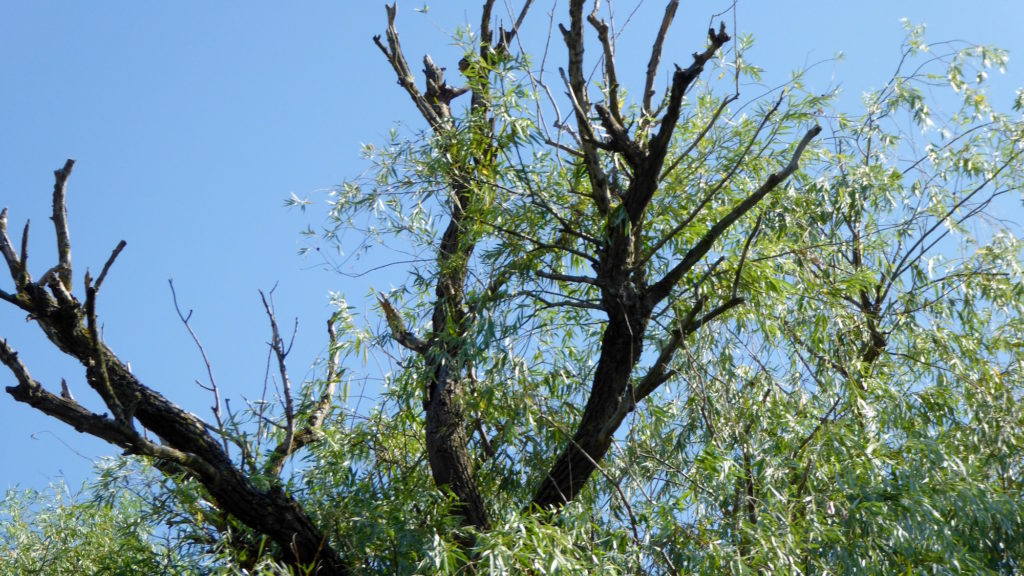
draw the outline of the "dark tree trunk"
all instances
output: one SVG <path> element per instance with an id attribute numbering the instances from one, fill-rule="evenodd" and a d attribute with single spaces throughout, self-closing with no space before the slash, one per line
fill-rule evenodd
<path id="1" fill-rule="evenodd" d="M 576 497 L 604 457 L 612 442 L 613 436 L 626 412 L 622 403 L 632 403 L 630 377 L 640 357 L 647 320 L 636 310 L 620 313 L 609 322 L 603 335 L 599 361 L 595 371 L 591 391 L 580 422 L 574 435 L 542 481 L 533 498 L 533 504 L 542 508 L 556 507 L 571 501 Z"/>

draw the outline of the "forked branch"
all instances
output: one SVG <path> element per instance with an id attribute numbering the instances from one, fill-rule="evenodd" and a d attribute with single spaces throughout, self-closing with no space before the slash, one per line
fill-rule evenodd
<path id="1" fill-rule="evenodd" d="M 292 435 L 290 442 L 286 439 L 278 444 L 269 456 L 266 468 L 270 473 L 276 475 L 280 473 L 287 458 L 302 448 L 322 439 L 324 435 L 322 427 L 330 408 L 340 375 L 338 362 L 340 353 L 333 318 L 328 320 L 327 327 L 329 338 L 329 350 L 327 372 L 325 382 L 325 387 L 320 397 L 307 416 L 306 425 Z"/>
<path id="2" fill-rule="evenodd" d="M 286 347 L 279 330 L 272 298 L 273 289 L 270 293 L 270 299 L 261 289 L 259 293 L 271 328 L 271 340 L 269 345 L 277 361 L 279 375 L 281 379 L 282 392 L 284 403 L 285 427 L 285 437 L 272 454 L 267 465 L 268 472 L 275 476 L 279 475 L 283 467 L 286 457 L 294 452 L 295 420 L 295 409 L 291 384 L 286 365 L 286 359 L 291 349 L 291 345 L 294 341 L 295 331 L 290 344 Z M 296 332 L 298 326 L 296 318 Z"/>
<path id="3" fill-rule="evenodd" d="M 374 36 L 373 41 L 383 53 L 397 75 L 398 82 L 412 99 L 420 112 L 430 125 L 435 129 L 441 126 L 443 119 L 416 86 L 415 77 L 402 51 L 398 33 L 395 27 L 395 21 L 397 13 L 397 4 L 385 5 L 388 21 L 388 25 L 386 33 L 387 47 L 381 40 L 379 35 Z"/>

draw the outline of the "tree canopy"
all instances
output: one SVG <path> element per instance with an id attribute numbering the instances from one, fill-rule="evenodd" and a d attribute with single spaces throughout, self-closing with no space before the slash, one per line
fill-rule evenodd
<path id="1" fill-rule="evenodd" d="M 65 383 L 38 383 L 7 340 L 0 340 L 0 358 L 17 382 L 6 389 L 13 399 L 121 448 L 126 457 L 105 465 L 87 501 L 42 505 L 39 494 L 9 494 L 3 505 L 3 572 L 136 570 L 190 573 L 652 573 L 1014 573 L 1024 557 L 1024 416 L 1019 408 L 1024 392 L 1024 255 L 1003 212 L 1020 200 L 1023 95 L 1011 111 L 996 110 L 986 96 L 986 76 L 1007 64 L 1004 51 L 959 43 L 926 44 L 921 27 L 910 26 L 895 74 L 854 112 L 836 109 L 836 91 L 815 92 L 797 72 L 785 85 L 745 93 L 761 72 L 743 57 L 752 41 L 716 19 L 690 59 L 673 67 L 664 91 L 657 88 L 663 51 L 679 2 L 668 0 L 639 86 L 620 86 L 615 32 L 600 4 L 571 0 L 554 33 L 566 48 L 564 61 L 526 49 L 516 38 L 533 2 L 524 2 L 509 28 L 495 27 L 494 0 L 484 0 L 478 27 L 455 34 L 463 59 L 443 66 L 425 55 L 418 73 L 401 47 L 396 6 L 387 6 L 384 32 L 374 42 L 424 124 L 364 148 L 372 170 L 335 188 L 317 246 L 326 249 L 358 234 L 365 255 L 384 245 L 409 254 L 401 287 L 376 294 L 384 330 L 355 318 L 341 297 L 327 323 L 328 353 L 316 378 L 300 383 L 289 378 L 287 327 L 279 326 L 271 293 L 263 296 L 279 393 L 239 411 L 226 411 L 211 376 L 212 418 L 191 415 L 151 387 L 104 343 L 98 320 L 101 287 L 124 244 L 117 245 L 98 275 L 73 275 L 65 195 L 74 160 L 56 171 L 52 202 L 58 260 L 35 280 L 28 267 L 28 223 L 18 245 L 8 237 L 6 208 L 0 216 L 0 247 L 14 284 L 0 298 L 27 313 L 59 351 L 80 361 L 101 408 L 73 399 Z M 385 355 L 379 404 L 359 411 L 346 402 L 348 383 L 370 376 L 354 360 L 372 349 Z"/>

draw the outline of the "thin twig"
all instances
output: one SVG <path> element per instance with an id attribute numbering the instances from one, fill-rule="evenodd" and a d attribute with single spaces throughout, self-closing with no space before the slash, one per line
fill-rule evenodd
<path id="1" fill-rule="evenodd" d="M 172 294 L 172 300 L 176 313 L 188 332 L 199 351 L 204 362 L 210 384 L 209 387 L 203 385 L 196 379 L 196 383 L 205 390 L 212 392 L 215 402 L 211 409 L 215 417 L 218 432 L 221 437 L 225 452 L 229 451 L 228 441 L 221 415 L 221 400 L 218 386 L 214 377 L 211 363 L 202 344 L 190 324 L 190 319 L 192 315 L 191 309 L 186 316 L 182 313 L 177 300 L 176 293 L 173 283 L 173 279 L 169 279 L 168 283 Z M 112 262 L 124 244 L 123 240 L 118 246 L 108 263 Z M 105 273 L 108 266 L 104 266 L 104 275 Z"/>
<path id="2" fill-rule="evenodd" d="M 734 299 L 737 296 L 741 273 L 746 260 L 751 243 L 758 232 L 763 218 L 763 214 L 759 214 L 752 229 L 745 242 L 742 250 L 741 255 L 732 286 L 731 294 Z"/>
<path id="3" fill-rule="evenodd" d="M 713 126 L 729 104 L 739 98 L 738 93 L 724 98 L 708 122 L 697 136 L 685 150 L 678 155 L 668 167 L 663 170 L 660 179 L 664 179 L 668 177 L 688 154 L 701 142 Z"/>
<path id="4" fill-rule="evenodd" d="M 282 383 L 282 391 L 284 398 L 286 423 L 285 428 L 285 438 L 282 443 L 284 456 L 291 455 L 294 449 L 293 442 L 295 434 L 295 413 L 290 380 L 288 375 L 285 361 L 288 353 L 280 336 L 272 299 L 274 289 L 271 289 L 269 301 L 266 294 L 260 289 L 259 293 L 271 326 L 272 336 L 270 347 L 277 360 L 278 368 Z M 268 461 L 269 470 L 276 475 L 280 473 L 284 465 L 284 457 Z"/>
<path id="5" fill-rule="evenodd" d="M 98 292 L 109 270 L 121 251 L 126 247 L 126 240 L 121 240 L 117 245 L 102 268 L 101 273 L 97 279 L 95 284 L 95 288 Z"/>
<path id="6" fill-rule="evenodd" d="M 711 227 L 704 235 L 686 254 L 681 261 L 660 280 L 650 287 L 647 294 L 648 304 L 652 308 L 669 294 L 680 278 L 696 264 L 711 248 L 720 236 L 737 220 L 755 206 L 770 192 L 796 171 L 802 154 L 812 139 L 820 133 L 821 127 L 816 125 L 807 132 L 797 146 L 787 165 L 781 170 L 771 174 L 759 188 L 738 204 L 725 216 Z"/>
<path id="7" fill-rule="evenodd" d="M 705 207 L 733 177 L 744 163 L 751 149 L 756 142 L 758 137 L 772 116 L 779 109 L 786 93 L 782 91 L 772 108 L 767 111 L 745 147 L 730 168 L 722 177 L 703 197 L 684 219 L 680 222 L 667 234 L 660 239 L 640 262 L 645 263 L 651 258 L 668 242 L 693 221 Z M 684 154 L 688 153 L 703 136 L 703 132 Z M 721 105 L 712 122 L 717 118 L 717 114 L 723 109 L 729 100 L 727 99 Z M 710 123 L 705 128 L 705 132 L 711 127 Z"/>

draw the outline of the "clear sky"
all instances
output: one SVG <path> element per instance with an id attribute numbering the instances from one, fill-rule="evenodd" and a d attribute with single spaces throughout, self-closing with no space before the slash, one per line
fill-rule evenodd
<path id="1" fill-rule="evenodd" d="M 358 154 L 360 142 L 380 142 L 397 120 L 415 128 L 423 124 L 371 38 L 387 25 L 382 3 L 359 0 L 282 3 L 278 2 L 7 2 L 0 10 L 0 203 L 9 208 L 10 232 L 16 239 L 26 218 L 33 221 L 30 262 L 36 278 L 57 260 L 49 217 L 53 172 L 69 157 L 78 161 L 68 189 L 76 288 L 87 265 L 96 273 L 121 238 L 129 243 L 105 283 L 98 304 L 107 342 L 149 386 L 204 418 L 210 418 L 210 397 L 193 383 L 206 377 L 202 361 L 174 311 L 167 282 L 173 276 L 182 308 L 194 310 L 192 323 L 206 347 L 223 393 L 240 407 L 243 397 L 258 398 L 264 379 L 268 333 L 257 290 L 274 287 L 280 323 L 299 318 L 299 334 L 289 362 L 293 379 L 309 376 L 313 360 L 324 353 L 329 290 L 343 292 L 374 325 L 380 321 L 362 298 L 368 290 L 402 282 L 401 274 L 353 280 L 322 269 L 315 258 L 299 258 L 300 229 L 323 222 L 325 191 L 364 169 Z M 1024 85 L 1023 3 L 1016 0 L 904 1 L 739 0 L 738 27 L 757 39 L 748 59 L 766 69 L 765 84 L 774 85 L 799 68 L 844 52 L 845 60 L 819 67 L 821 82 L 841 85 L 851 106 L 863 91 L 884 84 L 896 67 L 902 38 L 901 17 L 928 24 L 929 41 L 959 39 L 1002 46 L 1012 53 L 1007 76 L 995 84 L 994 102 L 1007 110 L 1016 86 Z M 0 487 L 40 487 L 64 478 L 74 489 L 90 476 L 90 459 L 117 453 L 117 449 L 88 438 L 0 393 Z M 400 2 L 398 24 L 407 57 L 416 69 L 425 51 L 453 71 L 460 56 L 447 36 L 457 25 L 478 24 L 478 2 Z M 6 304 L 0 307 L 0 335 L 9 339 L 38 381 L 56 391 L 63 376 L 81 401 L 101 412 L 98 399 L 89 394 L 81 367 L 63 358 L 17 310 Z M 645 0 L 630 20 L 618 53 L 619 70 L 634 94 L 664 2 Z M 663 60 L 686 65 L 704 41 L 709 15 L 726 10 L 730 1 L 682 2 Z M 537 0 L 522 34 L 528 42 L 543 42 L 553 8 L 557 22 L 566 22 L 567 1 Z M 315 202 L 306 215 L 282 207 L 291 192 Z M 616 21 L 621 26 L 638 1 L 617 0 Z M 557 41 L 550 58 L 564 63 L 564 45 Z M 6 369 L 0 369 L 0 385 L 15 383 Z"/>

